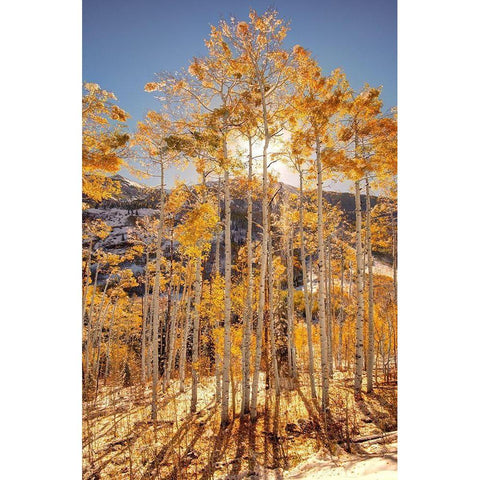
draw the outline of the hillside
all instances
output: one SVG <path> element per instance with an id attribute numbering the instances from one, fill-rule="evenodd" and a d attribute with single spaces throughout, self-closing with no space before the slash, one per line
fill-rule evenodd
<path id="1" fill-rule="evenodd" d="M 120 175 L 116 175 L 111 178 L 118 182 L 120 187 L 120 194 L 115 198 L 106 200 L 83 212 L 84 220 L 101 219 L 113 228 L 105 240 L 100 240 L 94 245 L 94 249 L 100 248 L 110 253 L 119 254 L 124 254 L 127 248 L 132 245 L 132 235 L 136 230 L 137 222 L 148 217 L 158 218 L 157 206 L 160 198 L 159 187 L 150 187 L 130 180 Z M 245 244 L 247 233 L 247 203 L 234 179 L 232 185 L 231 218 L 231 234 L 233 253 L 236 254 L 241 246 Z M 353 193 L 345 192 L 325 191 L 323 200 L 328 204 L 337 206 L 344 215 L 344 221 L 353 227 L 355 219 L 355 199 Z M 252 235 L 254 241 L 261 241 L 261 198 L 253 200 L 253 228 Z M 279 182 L 276 189 L 275 200 L 272 204 L 272 213 L 278 213 L 281 198 L 283 194 L 289 193 L 299 194 L 298 187 Z M 391 260 L 388 256 L 380 255 L 375 255 L 375 267 L 388 275 L 391 268 Z M 121 267 L 131 269 L 135 275 L 142 274 L 144 267 L 144 259 L 133 262 L 124 262 Z M 210 274 L 213 264 L 213 247 L 211 254 L 205 266 L 206 276 Z M 218 182 L 208 182 L 207 186 L 216 197 L 218 189 Z M 372 207 L 376 205 L 378 200 L 377 196 L 371 196 Z M 361 195 L 362 211 L 365 211 L 365 196 Z M 223 268 L 223 255 L 221 255 L 221 268 Z M 220 248 L 223 252 L 223 237 Z M 169 256 L 167 247 L 164 255 Z"/>
<path id="2" fill-rule="evenodd" d="M 95 206 L 102 209 L 115 208 L 124 209 L 128 211 L 132 211 L 142 208 L 155 208 L 159 200 L 159 187 L 150 187 L 128 179 L 118 174 L 110 178 L 117 181 L 120 187 L 121 193 L 115 198 L 99 203 Z M 344 213 L 348 222 L 354 222 L 355 218 L 355 201 L 354 194 L 349 192 L 327 191 L 323 191 L 324 200 L 330 204 L 339 206 Z M 235 208 L 245 210 L 246 205 L 246 201 L 240 198 L 241 194 L 236 189 L 236 184 L 234 179 L 232 182 L 232 212 Z M 298 194 L 300 190 L 296 187 L 279 181 L 278 188 L 286 192 L 291 193 Z M 254 212 L 261 212 L 261 200 L 257 199 L 254 203 Z M 210 189 L 217 191 L 218 187 L 218 182 L 207 182 Z M 376 205 L 378 198 L 372 194 L 371 198 L 372 208 Z M 365 211 L 365 195 L 361 195 L 362 211 Z"/>

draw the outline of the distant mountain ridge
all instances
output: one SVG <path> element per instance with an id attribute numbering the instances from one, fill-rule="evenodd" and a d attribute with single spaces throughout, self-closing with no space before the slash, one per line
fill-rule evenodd
<path id="1" fill-rule="evenodd" d="M 131 244 L 131 234 L 136 228 L 137 222 L 143 218 L 159 216 L 160 187 L 150 187 L 125 178 L 120 175 L 110 177 L 119 183 L 120 193 L 115 197 L 101 202 L 88 209 L 83 211 L 84 220 L 100 219 L 107 223 L 112 229 L 107 238 L 97 241 L 93 248 L 100 248 L 111 253 L 123 254 Z M 247 233 L 247 201 L 245 193 L 233 178 L 231 192 L 231 230 L 232 252 L 235 257 L 241 246 L 245 244 Z M 330 204 L 338 206 L 343 211 L 345 220 L 354 229 L 355 217 L 355 199 L 353 194 L 348 192 L 324 191 L 324 200 Z M 259 242 L 261 238 L 262 208 L 262 200 L 257 197 L 253 202 L 253 218 L 252 239 Z M 272 204 L 272 212 L 277 215 L 282 199 L 282 193 L 299 194 L 298 188 L 278 181 L 276 191 L 275 200 Z M 121 268 L 131 268 L 135 274 L 139 274 L 143 271 L 145 259 L 138 259 L 132 262 L 124 262 Z M 213 249 L 205 265 L 206 273 L 210 275 L 213 265 Z M 207 186 L 216 197 L 218 190 L 218 181 L 207 182 Z M 362 211 L 365 211 L 365 196 L 361 195 Z M 372 196 L 371 201 L 373 208 L 378 200 L 377 196 Z M 223 252 L 224 240 L 222 235 L 221 242 L 221 251 Z M 164 243 L 166 256 L 169 250 Z M 221 259 L 221 268 L 223 268 L 223 253 Z"/>
<path id="2" fill-rule="evenodd" d="M 110 208 L 126 208 L 130 210 L 135 210 L 141 208 L 156 208 L 160 199 L 159 191 L 159 186 L 152 187 L 128 179 L 119 174 L 109 177 L 118 182 L 120 186 L 121 193 L 116 197 L 102 202 L 99 206 Z M 355 201 L 354 194 L 349 192 L 344 192 L 324 190 L 323 194 L 326 201 L 333 205 L 338 205 L 341 210 L 345 213 L 348 221 L 354 221 L 355 215 Z M 299 190 L 297 187 L 283 182 L 278 182 L 279 187 L 288 192 L 298 194 Z M 235 191 L 235 179 L 233 179 L 232 198 L 233 203 L 239 198 Z M 215 181 L 210 181 L 206 183 L 208 187 L 216 190 L 218 183 Z M 361 194 L 362 211 L 365 211 L 366 204 L 365 199 L 365 195 Z M 372 195 L 371 197 L 372 209 L 376 204 L 379 197 Z M 167 193 L 170 189 L 166 189 Z"/>

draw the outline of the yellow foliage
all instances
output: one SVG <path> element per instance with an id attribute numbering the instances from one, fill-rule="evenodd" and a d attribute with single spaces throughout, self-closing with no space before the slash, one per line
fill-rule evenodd
<path id="1" fill-rule="evenodd" d="M 91 200 L 98 201 L 109 198 L 119 192 L 116 183 L 105 177 L 106 173 L 116 173 L 122 165 L 126 147 L 129 139 L 129 135 L 122 131 L 122 127 L 129 116 L 126 112 L 113 102 L 116 98 L 113 93 L 101 89 L 99 85 L 92 83 L 84 83 L 84 94 L 82 98 L 82 189 L 84 196 Z"/>

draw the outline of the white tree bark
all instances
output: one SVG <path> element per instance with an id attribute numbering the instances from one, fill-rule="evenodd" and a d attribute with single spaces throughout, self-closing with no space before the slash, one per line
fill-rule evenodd
<path id="1" fill-rule="evenodd" d="M 214 345 L 215 351 L 215 399 L 216 403 L 221 403 L 221 383 L 222 379 L 221 364 L 221 358 L 216 340 Z M 216 236 L 215 258 L 214 269 L 215 276 L 220 276 L 220 244 L 222 232 L 221 230 L 222 222 L 219 220 L 219 230 Z M 221 197 L 220 193 L 221 189 L 221 178 L 219 175 L 218 180 L 217 207 L 218 211 L 218 218 L 221 219 Z M 214 327 L 217 332 L 220 324 L 220 319 L 217 314 L 214 321 Z"/>
<path id="2" fill-rule="evenodd" d="M 199 344 L 199 331 L 200 313 L 201 291 L 202 284 L 201 279 L 201 265 L 202 261 L 200 256 L 199 258 L 195 259 L 195 272 L 194 295 L 193 331 L 192 362 L 191 370 L 192 374 L 192 389 L 190 411 L 192 413 L 196 412 L 198 396 L 198 380 Z"/>
<path id="3" fill-rule="evenodd" d="M 361 209 L 360 182 L 358 179 L 355 183 L 356 238 L 356 264 L 357 300 L 356 335 L 355 362 L 355 369 L 354 388 L 356 393 L 360 393 L 362 385 L 362 375 L 364 360 L 364 345 L 363 332 L 364 310 L 364 301 L 363 292 L 364 288 L 363 281 L 363 273 L 364 269 L 363 260 L 363 254 L 361 232 L 362 220 Z"/>
<path id="4" fill-rule="evenodd" d="M 83 324 L 85 317 L 87 303 L 88 291 L 88 286 L 90 282 L 91 270 L 91 259 L 93 247 L 93 240 L 91 240 L 89 245 L 88 252 L 85 269 L 85 284 L 83 288 L 82 309 L 82 324 Z"/>
<path id="5" fill-rule="evenodd" d="M 185 378 L 186 358 L 188 339 L 191 327 L 191 297 L 190 284 L 187 287 L 187 296 L 184 322 L 179 364 L 179 389 L 180 393 L 185 393 Z"/>
<path id="6" fill-rule="evenodd" d="M 84 384 L 86 389 L 88 389 L 90 385 L 91 375 L 90 369 L 92 336 L 93 325 L 94 303 L 97 285 L 98 277 L 98 273 L 102 265 L 98 262 L 95 274 L 92 290 L 87 322 L 86 333 L 85 357 L 84 376 Z"/>
<path id="7" fill-rule="evenodd" d="M 149 301 L 149 276 L 148 272 L 149 258 L 148 250 L 146 256 L 145 273 L 144 292 L 144 296 L 142 300 L 142 326 L 141 349 L 141 378 L 142 384 L 145 384 L 146 378 L 146 336 L 148 320 Z"/>
<path id="8" fill-rule="evenodd" d="M 160 307 L 159 303 L 161 266 L 162 244 L 164 221 L 165 188 L 164 185 L 164 166 L 162 162 L 160 164 L 161 169 L 160 200 L 159 225 L 156 251 L 155 272 L 155 276 L 153 292 L 153 308 L 152 349 L 153 363 L 152 386 L 152 394 L 151 417 L 155 423 L 157 419 L 157 400 L 158 378 L 159 371 L 158 354 L 158 341 L 159 327 Z"/>
<path id="9" fill-rule="evenodd" d="M 224 174 L 225 210 L 225 302 L 224 306 L 225 310 L 224 321 L 224 351 L 222 383 L 221 421 L 222 426 L 228 424 L 229 420 L 229 414 L 228 410 L 229 404 L 230 369 L 231 355 L 231 262 L 231 217 L 230 194 L 230 184 L 228 166 L 226 166 Z M 224 158 L 228 159 L 226 141 L 224 138 Z"/>
<path id="10" fill-rule="evenodd" d="M 396 242 L 397 242 L 395 225 L 393 212 L 393 208 L 392 206 L 391 217 L 392 239 L 392 248 L 393 268 L 393 272 L 394 294 L 394 302 L 397 303 L 397 259 Z"/>
<path id="11" fill-rule="evenodd" d="M 249 145 L 248 164 L 248 179 L 247 202 L 247 279 L 248 283 L 247 287 L 246 310 L 244 319 L 242 343 L 242 392 L 241 415 L 249 413 L 250 409 L 250 358 L 251 336 L 253 317 L 253 263 L 252 240 L 253 207 L 252 196 L 252 161 L 253 157 L 252 150 L 252 137 L 248 136 Z"/>
<path id="12" fill-rule="evenodd" d="M 373 269 L 372 247 L 371 240 L 371 211 L 370 188 L 368 178 L 366 176 L 366 233 L 368 276 L 368 340 L 367 363 L 367 393 L 373 392 L 373 377 L 374 355 L 374 302 Z"/>
<path id="13" fill-rule="evenodd" d="M 326 280 L 325 284 L 326 290 L 326 309 L 327 331 L 327 340 L 328 362 L 329 377 L 332 378 L 333 374 L 333 341 L 332 337 L 333 335 L 333 321 L 332 302 L 331 279 L 332 274 L 331 265 L 331 242 L 330 238 L 327 239 L 326 260 Z"/>
<path id="14" fill-rule="evenodd" d="M 316 159 L 317 181 L 317 251 L 319 270 L 318 287 L 318 306 L 320 330 L 321 350 L 322 393 L 322 408 L 327 410 L 329 403 L 329 376 L 327 331 L 325 309 L 325 261 L 323 231 L 323 191 L 322 168 L 320 146 L 319 138 L 317 136 L 316 141 Z"/>
<path id="15" fill-rule="evenodd" d="M 266 127 L 266 133 L 263 150 L 263 168 L 262 191 L 263 195 L 262 200 L 262 225 L 263 229 L 261 249 L 261 264 L 260 269 L 258 311 L 256 333 L 256 343 L 254 367 L 252 386 L 251 410 L 250 415 L 252 421 L 255 421 L 257 417 L 257 408 L 258 390 L 263 339 L 262 332 L 263 332 L 265 297 L 265 285 L 267 265 L 268 237 L 268 227 L 267 223 L 268 219 L 268 150 L 269 141 L 268 126 L 266 120 L 266 109 L 264 105 L 264 124 Z"/>
<path id="16" fill-rule="evenodd" d="M 112 328 L 114 321 L 115 315 L 116 305 L 115 303 L 114 308 L 110 319 L 108 331 L 108 335 L 107 350 L 106 355 L 105 376 L 105 384 L 107 379 L 110 372 L 110 356 L 112 337 Z"/>
<path id="17" fill-rule="evenodd" d="M 310 291 L 308 285 L 308 275 L 306 263 L 304 228 L 304 209 L 303 186 L 303 173 L 300 169 L 299 173 L 300 175 L 300 196 L 299 217 L 300 239 L 300 251 L 302 268 L 304 300 L 305 308 L 307 333 L 308 355 L 308 367 L 311 395 L 316 400 L 317 396 L 314 372 L 314 354 L 312 330 L 312 303 Z"/>
<path id="18" fill-rule="evenodd" d="M 177 337 L 177 322 L 178 308 L 181 301 L 177 298 L 173 298 L 173 306 L 171 315 L 169 332 L 168 339 L 167 359 L 164 377 L 164 382 L 163 389 L 166 390 L 169 386 L 175 352 L 175 345 Z M 179 290 L 178 285 L 174 290 L 174 296 L 178 298 Z"/>
<path id="19" fill-rule="evenodd" d="M 340 265 L 341 272 L 340 289 L 340 313 L 338 319 L 339 326 L 338 349 L 338 364 L 337 368 L 342 369 L 342 359 L 343 337 L 343 331 L 345 315 L 344 292 L 344 266 L 343 243 L 343 230 L 342 232 L 341 254 Z"/>
<path id="20" fill-rule="evenodd" d="M 286 236 L 287 276 L 287 333 L 288 355 L 289 373 L 292 378 L 297 379 L 298 375 L 294 337 L 294 284 L 293 279 L 294 275 L 293 262 L 293 239 L 291 230 L 289 230 Z"/>
<path id="21" fill-rule="evenodd" d="M 273 373 L 274 385 L 276 395 L 280 395 L 280 384 L 278 366 L 276 351 L 275 324 L 274 291 L 273 268 L 273 253 L 272 236 L 270 226 L 270 213 L 269 211 L 268 230 L 269 241 L 268 244 L 268 309 L 269 329 L 271 352 L 271 364 Z"/>

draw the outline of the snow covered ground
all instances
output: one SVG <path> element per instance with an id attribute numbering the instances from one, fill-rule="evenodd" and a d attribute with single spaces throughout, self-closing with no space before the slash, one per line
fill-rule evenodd
<path id="1" fill-rule="evenodd" d="M 374 258 L 373 261 L 373 271 L 374 275 L 379 275 L 388 277 L 393 278 L 393 270 L 392 266 L 378 259 Z M 312 275 L 312 282 L 307 281 L 307 285 L 314 292 L 318 291 L 318 281 L 317 276 L 314 272 Z M 340 285 L 340 281 L 337 277 L 333 279 L 335 285 Z M 296 291 L 303 291 L 303 284 L 296 287 Z M 344 288 L 348 289 L 348 277 L 343 281 L 345 281 Z"/>
<path id="2" fill-rule="evenodd" d="M 85 212 L 89 217 L 102 220 L 113 229 L 106 239 L 98 241 L 93 248 L 100 248 L 109 250 L 112 253 L 124 253 L 125 249 L 125 243 L 128 239 L 129 234 L 135 230 L 135 222 L 145 217 L 151 217 L 158 213 L 158 210 L 146 208 L 142 208 L 131 210 L 118 208 L 102 209 L 91 208 Z M 118 249 L 118 252 L 113 250 Z"/>
<path id="3" fill-rule="evenodd" d="M 324 480 L 331 479 L 342 480 L 353 479 L 376 480 L 397 480 L 397 444 L 396 442 L 389 445 L 386 453 L 369 457 L 359 456 L 357 455 L 335 460 L 330 460 L 320 459 L 315 456 L 313 456 L 290 471 L 285 473 L 284 478 L 292 480 L 308 479 L 315 480 Z"/>

